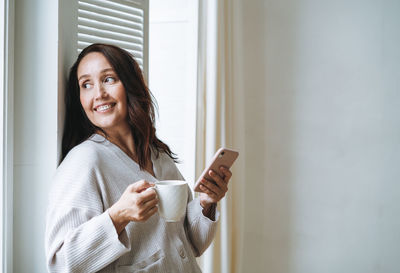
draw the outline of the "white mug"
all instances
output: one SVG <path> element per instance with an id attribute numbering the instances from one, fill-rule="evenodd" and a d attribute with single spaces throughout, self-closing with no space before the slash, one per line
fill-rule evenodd
<path id="1" fill-rule="evenodd" d="M 157 184 L 152 188 L 156 191 L 159 201 L 158 206 L 160 215 L 164 218 L 166 222 L 178 222 L 185 215 L 186 211 L 187 204 L 188 198 L 188 185 L 186 181 L 176 180 L 164 180 L 155 183 Z"/>

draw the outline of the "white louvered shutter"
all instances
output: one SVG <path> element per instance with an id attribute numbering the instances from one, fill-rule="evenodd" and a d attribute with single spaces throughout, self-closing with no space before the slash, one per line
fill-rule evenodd
<path id="1" fill-rule="evenodd" d="M 148 44 L 149 4 L 148 0 L 78 0 L 78 27 L 77 48 L 79 52 L 88 45 L 95 43 L 103 43 L 116 45 L 129 51 L 135 58 L 141 67 L 146 79 L 148 79 Z"/>

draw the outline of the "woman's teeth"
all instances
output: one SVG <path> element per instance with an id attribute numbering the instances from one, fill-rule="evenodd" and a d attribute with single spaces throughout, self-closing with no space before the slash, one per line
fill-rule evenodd
<path id="1" fill-rule="evenodd" d="M 100 106 L 97 108 L 97 111 L 103 111 L 107 110 L 112 107 L 111 104 L 110 105 L 106 105 Z"/>

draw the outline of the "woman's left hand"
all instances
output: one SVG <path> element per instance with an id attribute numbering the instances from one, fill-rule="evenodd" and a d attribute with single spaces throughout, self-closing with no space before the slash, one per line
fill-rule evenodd
<path id="1" fill-rule="evenodd" d="M 201 181 L 200 189 L 203 191 L 200 195 L 200 203 L 203 208 L 206 209 L 220 201 L 225 195 L 228 190 L 228 184 L 232 174 L 228 168 L 222 167 L 220 169 L 222 173 L 221 177 L 217 172 L 210 171 L 209 174 L 212 179 L 213 180 L 209 180 L 205 178 Z"/>

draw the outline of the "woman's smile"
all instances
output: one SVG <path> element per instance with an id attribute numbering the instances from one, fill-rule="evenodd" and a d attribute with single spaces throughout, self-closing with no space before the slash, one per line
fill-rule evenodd
<path id="1" fill-rule="evenodd" d="M 95 111 L 101 113 L 107 113 L 111 111 L 112 109 L 113 111 L 113 109 L 116 104 L 114 103 L 105 103 L 95 107 L 94 110 Z"/>

